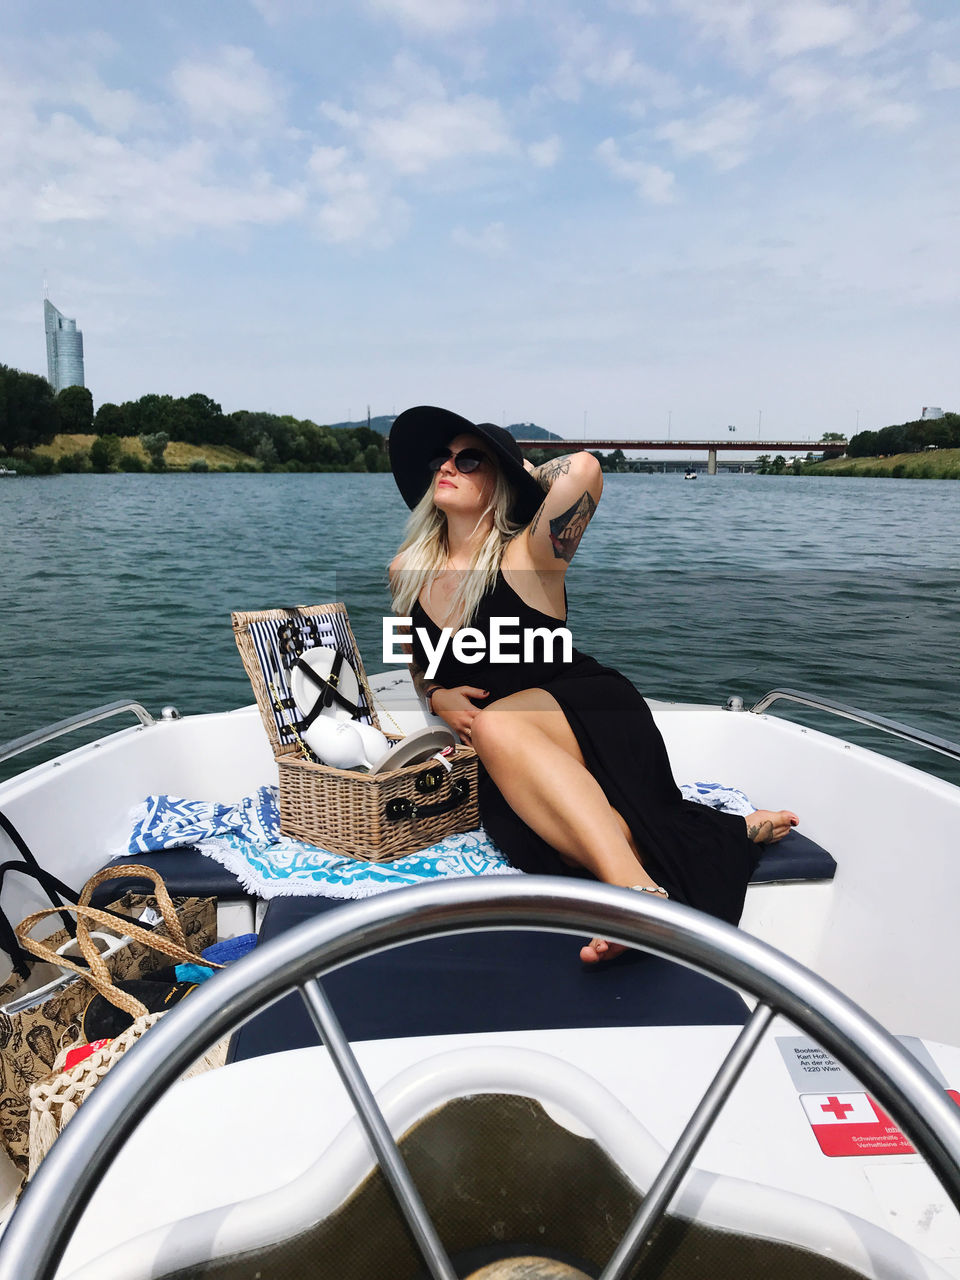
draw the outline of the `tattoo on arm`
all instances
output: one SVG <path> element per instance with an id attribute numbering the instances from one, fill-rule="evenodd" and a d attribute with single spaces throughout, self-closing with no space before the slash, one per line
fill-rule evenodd
<path id="1" fill-rule="evenodd" d="M 555 557 L 569 562 L 573 557 L 583 533 L 596 508 L 596 504 L 589 491 L 585 491 L 577 501 L 565 512 L 550 520 L 550 538 Z"/>
<path id="2" fill-rule="evenodd" d="M 532 474 L 542 488 L 548 491 L 555 480 L 560 476 L 568 473 L 574 455 L 565 455 L 565 456 L 548 461 L 535 468 Z"/>
<path id="3" fill-rule="evenodd" d="M 529 535 L 531 536 L 535 534 L 539 524 L 544 508 L 543 504 L 541 504 L 537 511 L 529 528 Z"/>

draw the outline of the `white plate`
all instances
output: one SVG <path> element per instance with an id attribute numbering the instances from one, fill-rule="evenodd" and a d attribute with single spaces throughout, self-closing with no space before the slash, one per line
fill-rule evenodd
<path id="1" fill-rule="evenodd" d="M 290 690 L 299 711 L 305 718 L 311 711 L 322 692 L 295 664 L 290 671 Z M 322 679 L 328 678 L 337 650 L 324 647 L 314 647 L 304 651 L 301 657 Z M 359 686 L 357 677 L 348 660 L 344 658 L 340 669 L 337 689 L 348 702 L 356 706 L 359 696 Z M 352 720 L 351 713 L 334 699 L 321 714 L 339 720 Z"/>
<path id="2" fill-rule="evenodd" d="M 456 746 L 456 737 L 449 728 L 426 727 L 408 735 L 388 750 L 386 754 L 372 764 L 371 774 L 382 773 L 426 760 L 448 746 Z"/>

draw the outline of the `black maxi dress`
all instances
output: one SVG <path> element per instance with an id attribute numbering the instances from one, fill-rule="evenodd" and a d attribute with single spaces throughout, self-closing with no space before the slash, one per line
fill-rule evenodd
<path id="1" fill-rule="evenodd" d="M 493 663 L 488 659 L 491 617 L 510 618 L 509 631 L 524 634 L 524 628 L 558 628 L 563 622 L 524 603 L 499 570 L 494 587 L 481 600 L 470 625 L 483 633 L 488 643 L 483 661 L 467 664 L 458 661 L 448 644 L 433 679 L 447 687 L 466 685 L 488 690 L 490 697 L 476 702 L 481 708 L 522 689 L 544 688 L 558 701 L 576 737 L 586 764 L 611 804 L 627 822 L 648 873 L 675 899 L 735 924 L 739 922 L 748 883 L 761 851 L 749 838 L 743 818 L 683 799 L 672 774 L 665 745 L 644 698 L 626 676 L 574 648 L 571 662 L 560 662 L 560 645 L 555 645 L 556 662 L 545 661 L 543 644 L 537 641 L 534 661 L 517 663 Z M 573 867 L 513 811 L 480 762 L 479 767 L 479 807 L 483 827 L 512 865 L 528 873 L 591 876 L 585 869 Z M 434 646 L 441 630 L 417 601 L 413 608 L 413 656 L 424 671 L 428 660 L 415 628 L 425 627 Z"/>

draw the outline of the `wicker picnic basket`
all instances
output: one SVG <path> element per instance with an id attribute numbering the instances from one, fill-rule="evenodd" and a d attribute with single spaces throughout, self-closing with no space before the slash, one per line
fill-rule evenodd
<path id="1" fill-rule="evenodd" d="M 374 775 L 358 770 L 340 769 L 310 761 L 294 727 L 299 717 L 289 686 L 290 659 L 315 644 L 338 649 L 354 668 L 360 687 L 360 718 L 382 730 L 373 696 L 343 603 L 231 614 L 236 641 L 278 764 L 281 832 L 327 850 L 368 861 L 384 861 L 399 858 L 428 846 L 450 834 L 471 830 L 479 825 L 476 752 L 460 745 L 444 764 L 434 760 Z M 403 735 L 387 733 L 388 740 L 398 740 Z"/>

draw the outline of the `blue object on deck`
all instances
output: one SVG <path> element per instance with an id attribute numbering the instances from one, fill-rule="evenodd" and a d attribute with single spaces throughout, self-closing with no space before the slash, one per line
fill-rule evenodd
<path id="1" fill-rule="evenodd" d="M 174 972 L 176 982 L 187 982 L 199 984 L 213 977 L 215 970 L 209 967 L 191 963 L 175 965 Z"/>
<path id="2" fill-rule="evenodd" d="M 581 941 L 570 935 L 513 930 L 424 939 L 357 961 L 322 978 L 323 985 L 350 1040 L 385 1039 L 410 1036 L 573 1027 L 676 1025 L 741 1025 L 748 1010 L 739 995 L 717 982 L 659 957 L 634 952 L 595 968 L 582 965 L 577 955 Z M 300 997 L 294 993 L 257 1015 L 234 1035 L 228 1060 L 237 1061 L 278 1051 L 315 1045 L 318 1038 Z M 348 905 L 340 900 L 296 897 L 271 900 L 259 931 L 261 944 L 316 915 Z"/>
<path id="3" fill-rule="evenodd" d="M 257 934 L 252 932 L 222 940 L 212 944 L 201 952 L 202 958 L 212 963 L 229 964 L 239 959 L 257 946 L 258 938 Z"/>

